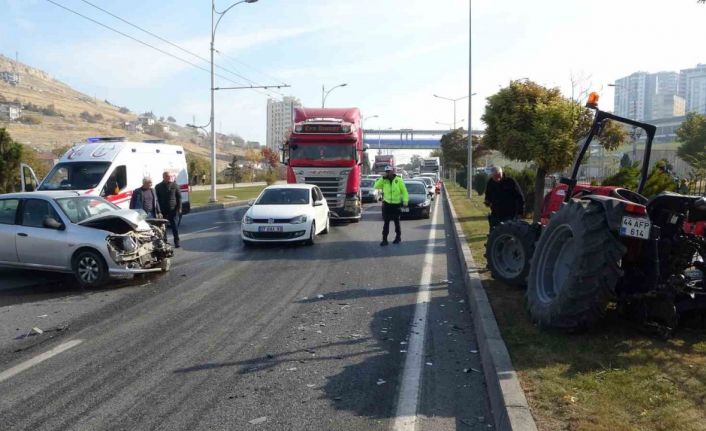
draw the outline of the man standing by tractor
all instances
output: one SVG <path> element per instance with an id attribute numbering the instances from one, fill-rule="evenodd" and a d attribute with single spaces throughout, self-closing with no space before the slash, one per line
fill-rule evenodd
<path id="1" fill-rule="evenodd" d="M 407 209 L 409 197 L 406 187 L 402 178 L 396 175 L 393 167 L 389 165 L 384 168 L 385 176 L 377 180 L 374 185 L 374 189 L 379 189 L 383 191 L 383 196 L 382 213 L 384 222 L 380 246 L 388 246 L 387 238 L 389 233 L 389 222 L 394 220 L 396 237 L 392 243 L 397 244 L 401 242 L 401 236 L 400 217 L 403 209 Z"/>
<path id="2" fill-rule="evenodd" d="M 488 216 L 489 225 L 491 230 L 501 222 L 521 217 L 524 212 L 524 197 L 521 189 L 515 179 L 503 175 L 503 170 L 499 167 L 493 167 L 491 171 L 491 180 L 487 183 L 485 191 L 485 199 L 484 204 L 490 208 L 491 212 Z"/>

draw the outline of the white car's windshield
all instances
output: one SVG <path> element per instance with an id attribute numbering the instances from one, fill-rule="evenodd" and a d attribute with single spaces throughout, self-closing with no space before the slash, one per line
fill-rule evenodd
<path id="1" fill-rule="evenodd" d="M 55 166 L 40 185 L 38 190 L 84 190 L 96 188 L 104 176 L 110 165 L 110 162 L 72 162 L 68 163 L 60 163 Z"/>
<path id="2" fill-rule="evenodd" d="M 86 219 L 96 215 L 121 209 L 113 204 L 99 197 L 70 197 L 55 199 L 59 206 L 72 223 L 78 223 Z"/>
<path id="3" fill-rule="evenodd" d="M 310 203 L 309 199 L 310 193 L 309 189 L 289 188 L 274 188 L 265 190 L 256 202 L 255 205 L 297 205 L 308 204 Z"/>

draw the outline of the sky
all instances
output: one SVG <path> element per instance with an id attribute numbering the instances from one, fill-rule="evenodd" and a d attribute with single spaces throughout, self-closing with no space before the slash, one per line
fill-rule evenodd
<path id="1" fill-rule="evenodd" d="M 344 82 L 347 86 L 331 91 L 326 106 L 358 106 L 367 117 L 366 128 L 448 128 L 453 121 L 453 103 L 432 97 L 436 94 L 453 99 L 469 95 L 469 0 L 261 0 L 237 5 L 224 16 L 216 34 L 216 65 L 229 70 L 216 70 L 231 81 L 218 77 L 216 86 L 290 84 L 277 92 L 245 90 L 219 91 L 216 96 L 216 130 L 265 143 L 267 97 L 297 96 L 305 106 L 320 106 L 322 84 L 329 88 Z M 487 98 L 514 79 L 530 79 L 543 85 L 560 87 L 566 96 L 576 95 L 587 89 L 601 92 L 601 107 L 612 109 L 613 89 L 606 85 L 635 71 L 678 70 L 706 62 L 706 7 L 693 0 L 471 0 L 471 28 L 472 128 L 483 128 L 481 118 Z M 51 0 L 195 64 L 205 70 L 186 64 L 77 16 L 45 0 L 0 0 L 0 54 L 12 57 L 18 52 L 20 61 L 43 70 L 78 90 L 139 112 L 151 111 L 164 116 L 173 115 L 179 123 L 207 124 L 210 111 L 208 62 L 191 56 L 100 11 L 81 0 Z M 89 0 L 96 5 L 207 59 L 210 39 L 210 2 L 206 0 Z M 457 102 L 456 124 L 467 127 L 468 101 Z M 215 0 L 219 11 L 231 5 L 231 1 Z"/>

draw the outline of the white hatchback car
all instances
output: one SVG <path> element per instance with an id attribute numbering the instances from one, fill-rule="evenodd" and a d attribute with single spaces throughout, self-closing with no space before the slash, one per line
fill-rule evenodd
<path id="1" fill-rule="evenodd" d="M 315 243 L 316 235 L 328 233 L 330 224 L 329 207 L 320 189 L 314 185 L 304 184 L 271 185 L 263 190 L 256 200 L 251 203 L 242 220 L 241 233 L 243 244 L 247 246 L 253 243 L 306 241 L 310 246 Z"/>

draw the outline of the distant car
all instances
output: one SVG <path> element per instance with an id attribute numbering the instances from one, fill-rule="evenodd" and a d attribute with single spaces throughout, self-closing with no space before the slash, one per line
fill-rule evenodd
<path id="1" fill-rule="evenodd" d="M 429 195 L 427 187 L 424 182 L 416 180 L 405 180 L 405 185 L 409 195 L 409 212 L 403 215 L 411 217 L 418 217 L 429 218 L 431 211 L 431 203 L 432 201 Z"/>
<path id="2" fill-rule="evenodd" d="M 361 197 L 363 202 L 377 202 L 381 200 L 381 191 L 373 187 L 376 180 L 366 178 L 361 180 L 361 187 L 360 185 L 361 193 Z"/>
<path id="3" fill-rule="evenodd" d="M 76 192 L 61 191 L 39 192 L 0 194 L 0 266 L 73 273 L 79 283 L 84 286 L 97 286 L 103 284 L 111 277 L 124 277 L 139 273 L 168 271 L 173 250 L 165 241 L 164 228 L 165 220 L 147 219 L 144 212 L 120 208 L 98 196 L 81 196 Z"/>
<path id="4" fill-rule="evenodd" d="M 256 200 L 251 203 L 242 220 L 241 237 L 245 247 L 254 243 L 283 242 L 293 242 L 304 241 L 311 246 L 315 243 L 317 234 L 327 234 L 330 226 L 329 207 L 321 191 L 317 186 L 308 184 L 271 185 L 263 190 Z"/>
<path id="5" fill-rule="evenodd" d="M 419 176 L 421 177 L 427 177 L 431 178 L 434 182 L 435 193 L 440 195 L 441 189 L 441 181 L 439 176 L 438 173 L 424 173 Z"/>
<path id="6" fill-rule="evenodd" d="M 435 192 L 435 188 L 434 179 L 433 181 L 430 177 L 426 177 L 421 176 L 413 178 L 413 180 L 423 181 L 426 186 L 431 199 L 433 200 L 434 198 Z"/>

